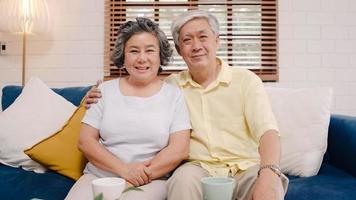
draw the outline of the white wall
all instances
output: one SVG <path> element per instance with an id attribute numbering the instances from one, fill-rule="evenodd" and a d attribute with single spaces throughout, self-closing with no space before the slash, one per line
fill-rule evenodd
<path id="1" fill-rule="evenodd" d="M 334 92 L 333 113 L 348 114 L 356 116 L 356 0 L 279 0 L 279 53 L 280 75 L 280 84 L 295 87 L 330 86 L 334 87 Z"/>
<path id="2" fill-rule="evenodd" d="M 356 75 L 356 1 L 352 0 L 279 0 L 279 30 L 280 46 L 279 50 L 280 74 L 280 81 L 278 85 L 293 87 L 334 86 L 334 97 L 333 112 L 336 113 L 356 115 Z M 28 56 L 28 74 L 38 76 L 51 86 L 56 87 L 92 84 L 103 76 L 102 68 L 103 64 L 103 34 L 104 0 L 47 0 L 50 8 L 53 21 L 53 27 L 51 33 L 44 36 L 33 36 L 29 37 Z M 0 56 L 0 87 L 6 84 L 21 83 L 21 37 L 8 35 L 0 34 L 0 41 L 8 41 L 9 56 Z"/>

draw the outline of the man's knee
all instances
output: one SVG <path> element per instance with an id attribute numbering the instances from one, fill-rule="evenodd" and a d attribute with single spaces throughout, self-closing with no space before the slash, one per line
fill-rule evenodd
<path id="1" fill-rule="evenodd" d="M 168 187 L 172 185 L 188 185 L 194 182 L 194 178 L 186 174 L 185 174 L 183 170 L 179 170 L 174 173 L 173 174 L 167 181 Z"/>
<path id="2" fill-rule="evenodd" d="M 187 187 L 194 184 L 200 183 L 200 179 L 208 175 L 207 174 L 200 166 L 199 166 L 192 164 L 185 164 L 176 169 L 168 181 L 168 185 L 176 184 L 183 185 L 186 187 Z"/>
<path id="3" fill-rule="evenodd" d="M 190 200 L 201 200 L 202 198 L 201 186 L 200 179 L 206 176 L 208 176 L 207 172 L 199 166 L 191 164 L 188 163 L 183 165 L 176 169 L 172 176 L 169 178 L 167 183 L 168 187 L 168 199 L 173 200 L 189 199 Z"/>

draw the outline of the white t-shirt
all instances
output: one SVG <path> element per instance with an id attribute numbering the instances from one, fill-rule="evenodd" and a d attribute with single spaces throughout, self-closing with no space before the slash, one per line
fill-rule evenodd
<path id="1" fill-rule="evenodd" d="M 107 149 L 125 163 L 145 161 L 152 158 L 162 149 L 168 145 L 169 135 L 178 131 L 190 129 L 191 127 L 187 109 L 182 92 L 178 87 L 165 82 L 157 93 L 149 97 L 145 97 L 125 96 L 121 93 L 119 85 L 119 79 L 115 79 L 110 81 L 105 82 L 99 86 L 102 95 L 97 104 L 93 104 L 89 110 L 88 109 L 82 121 L 83 122 L 99 130 L 100 134 L 100 138 L 99 142 Z M 115 175 L 97 168 L 89 162 L 85 168 L 84 173 L 90 173 L 100 177 L 115 176 Z"/>

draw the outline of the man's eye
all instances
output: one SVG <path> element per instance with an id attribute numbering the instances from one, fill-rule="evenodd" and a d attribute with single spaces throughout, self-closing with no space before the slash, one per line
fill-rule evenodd
<path id="1" fill-rule="evenodd" d="M 136 50 L 131 50 L 128 52 L 133 53 L 138 53 L 138 51 Z"/>
<path id="2" fill-rule="evenodd" d="M 187 39 L 183 39 L 183 42 L 187 42 L 191 40 L 190 38 L 185 38 Z"/>

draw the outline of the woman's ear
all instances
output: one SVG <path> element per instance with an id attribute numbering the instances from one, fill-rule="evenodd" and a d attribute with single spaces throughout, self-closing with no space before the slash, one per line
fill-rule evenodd
<path id="1" fill-rule="evenodd" d="M 178 54 L 181 56 L 179 46 L 175 44 L 175 48 Z"/>

